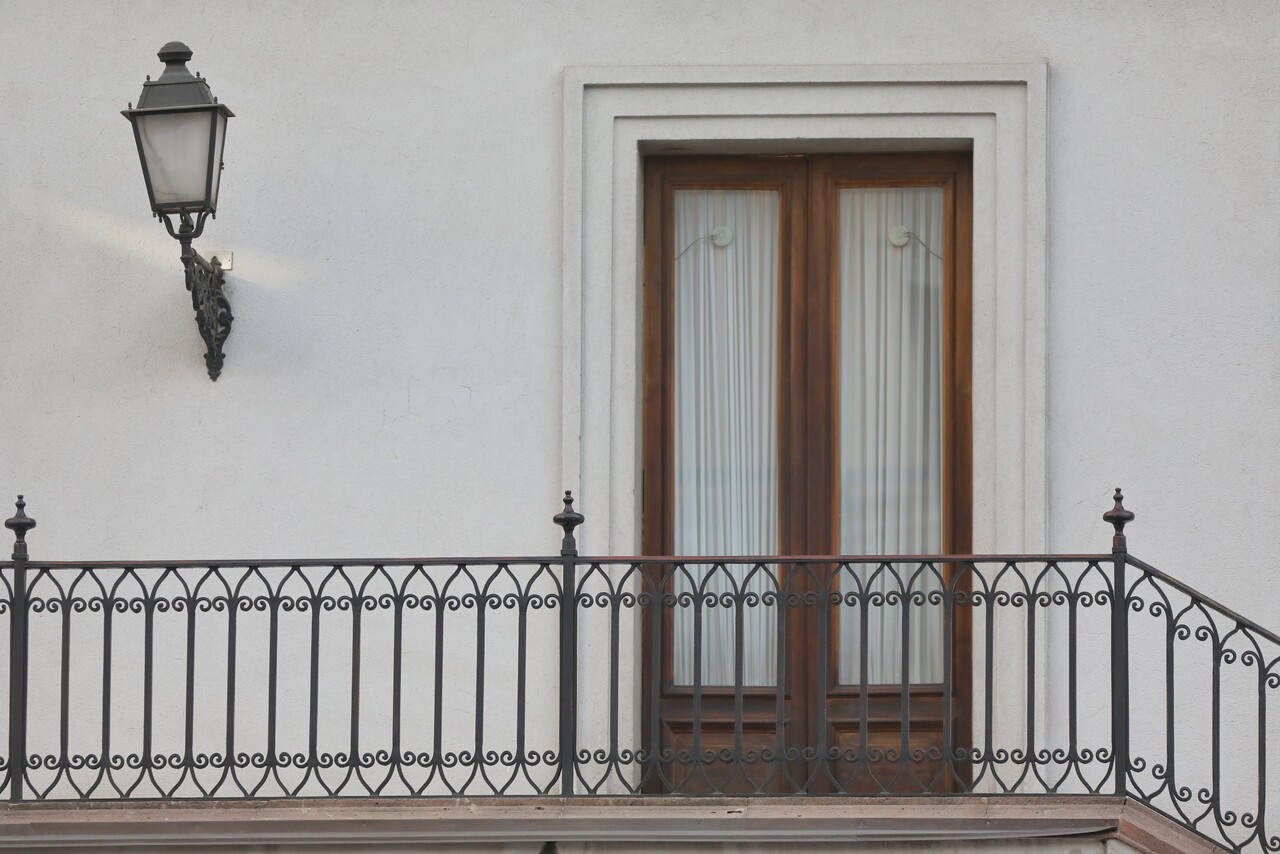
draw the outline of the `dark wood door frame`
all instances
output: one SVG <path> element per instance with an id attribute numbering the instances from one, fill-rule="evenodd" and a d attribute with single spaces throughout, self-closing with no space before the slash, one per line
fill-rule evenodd
<path id="1" fill-rule="evenodd" d="M 673 552 L 674 328 L 674 194 L 677 189 L 774 189 L 780 193 L 779 354 L 779 553 L 824 555 L 838 553 L 838 488 L 833 461 L 838 460 L 838 281 L 835 195 L 842 186 L 939 186 L 943 187 L 947 262 L 943 285 L 943 553 L 965 554 L 971 545 L 971 290 L 972 210 L 971 159 L 966 153 L 902 155 L 739 157 L 654 157 L 646 160 L 644 173 L 643 414 L 642 550 L 649 555 L 669 555 Z M 877 685 L 865 701 L 859 690 L 837 685 L 835 649 L 821 650 L 805 607 L 791 614 L 788 664 L 777 689 L 743 689 L 735 700 L 732 689 L 700 689 L 703 720 L 690 721 L 690 690 L 673 686 L 671 619 L 644 620 L 642 641 L 645 652 L 642 709 L 644 739 L 670 744 L 673 723 L 698 730 L 711 718 L 737 709 L 755 735 L 781 747 L 816 745 L 820 721 L 833 726 L 831 713 L 859 701 L 861 710 L 894 702 L 894 691 Z M 952 641 L 951 692 L 925 685 L 896 701 L 952 715 L 956 746 L 970 743 L 971 630 L 966 609 L 956 608 Z M 806 662 L 827 660 L 826 673 L 815 673 Z M 742 739 L 745 724 L 739 723 L 734 738 Z"/>
<path id="2" fill-rule="evenodd" d="M 807 458 L 809 554 L 839 554 L 840 502 L 837 464 L 839 458 L 839 241 L 836 199 L 840 189 L 870 187 L 940 187 L 943 191 L 944 247 L 935 247 L 945 258 L 942 288 L 942 554 L 959 555 L 971 552 L 972 449 L 971 416 L 972 353 L 972 199 L 971 156 L 965 152 L 811 157 L 809 168 L 810 221 L 808 290 L 828 322 L 813 324 L 810 340 L 807 447 L 818 450 Z M 825 723 L 827 745 L 839 744 L 841 730 L 864 732 L 862 721 L 880 721 L 880 726 L 890 725 L 905 704 L 907 727 L 898 727 L 896 750 L 909 750 L 910 721 L 942 736 L 944 717 L 953 721 L 951 742 L 944 749 L 971 744 L 972 629 L 970 608 L 954 608 L 950 660 L 945 684 L 912 686 L 906 693 L 899 686 L 871 685 L 864 694 L 860 686 L 841 686 L 838 680 L 839 611 L 832 614 L 826 656 L 818 657 L 819 638 L 811 632 L 808 638 L 810 661 L 826 660 L 826 672 L 815 676 L 809 709 L 809 735 L 814 739 Z M 950 582 L 961 568 L 946 565 L 940 570 Z M 958 781 L 942 779 L 943 788 L 950 789 Z M 967 573 L 959 585 L 965 589 Z"/>
<path id="3" fill-rule="evenodd" d="M 704 188 L 770 190 L 779 192 L 779 366 L 780 376 L 778 433 L 784 448 L 803 430 L 798 409 L 783 398 L 801 392 L 806 371 L 802 347 L 797 348 L 794 336 L 806 334 L 792 319 L 804 316 L 804 288 L 790 286 L 806 279 L 807 254 L 804 250 L 808 211 L 806 160 L 797 157 L 727 158 L 653 158 L 646 161 L 644 197 L 645 245 L 644 331 L 642 549 L 649 555 L 670 555 L 674 549 L 674 491 L 672 457 L 674 437 L 674 261 L 674 230 L 668 226 L 674 222 L 674 195 L 677 190 Z M 789 660 L 776 688 L 743 688 L 740 697 L 721 687 L 694 690 L 674 685 L 671 620 L 664 613 L 660 631 L 646 618 L 641 640 L 646 653 L 641 724 L 648 740 L 669 744 L 684 738 L 686 725 L 699 749 L 707 719 L 720 718 L 740 707 L 743 720 L 731 735 L 722 728 L 718 736 L 769 742 L 770 747 L 799 746 L 804 739 L 804 716 L 793 708 L 808 688 L 801 644 L 788 644 Z M 802 501 L 803 477 L 780 455 L 779 481 L 782 494 Z M 804 532 L 787 521 L 780 526 L 778 544 L 783 554 L 803 549 Z M 661 584 L 659 567 L 652 568 L 649 584 Z"/>

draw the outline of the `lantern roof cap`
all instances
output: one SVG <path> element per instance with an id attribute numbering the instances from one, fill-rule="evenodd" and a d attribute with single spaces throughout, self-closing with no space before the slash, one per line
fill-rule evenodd
<path id="1" fill-rule="evenodd" d="M 185 64 L 194 56 L 192 51 L 184 42 L 172 41 L 165 44 L 158 52 L 157 57 L 166 64 L 164 70 L 157 80 L 147 79 L 136 105 L 136 110 L 150 110 L 210 106 L 218 103 L 211 92 L 206 80 L 191 73 Z M 227 115 L 233 115 L 222 105 L 217 106 Z"/>

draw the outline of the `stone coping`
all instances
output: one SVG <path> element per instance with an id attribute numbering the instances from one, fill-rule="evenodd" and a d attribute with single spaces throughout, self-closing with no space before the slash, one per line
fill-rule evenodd
<path id="1" fill-rule="evenodd" d="M 516 797 L 425 799 L 314 799 L 253 801 L 51 802 L 0 805 L 0 848 L 21 849 L 72 846 L 172 847 L 185 844 L 220 845 L 373 845 L 544 842 L 816 842 L 957 840 L 1067 837 L 1116 838 L 1143 852 L 1215 852 L 1221 850 L 1151 810 L 1123 797 L 1093 796 L 785 797 L 620 797 L 530 798 Z"/>

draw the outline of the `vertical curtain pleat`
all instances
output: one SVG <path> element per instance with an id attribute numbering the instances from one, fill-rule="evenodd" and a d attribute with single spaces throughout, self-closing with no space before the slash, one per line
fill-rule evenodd
<path id="1" fill-rule="evenodd" d="M 679 256 L 675 262 L 675 551 L 682 555 L 770 555 L 777 551 L 778 505 L 778 411 L 779 197 L 777 191 L 689 190 L 675 193 L 675 247 Z M 673 624 L 675 683 L 693 683 L 694 608 L 701 607 L 703 645 L 700 665 L 703 685 L 734 685 L 735 657 L 735 605 L 719 603 L 719 595 L 750 591 L 760 594 L 775 587 L 774 568 L 753 572 L 751 567 L 688 565 L 676 582 L 676 593 L 716 595 L 716 604 L 676 606 Z M 775 684 L 776 628 L 772 606 L 744 606 L 743 685 L 762 686 Z M 708 237 L 718 226 L 728 226 L 734 235 L 728 246 L 716 247 Z"/>
<path id="2" fill-rule="evenodd" d="M 943 264 L 939 257 L 943 243 L 942 190 L 938 188 L 861 188 L 839 190 L 840 372 L 840 551 L 849 554 L 935 554 L 941 549 L 941 303 Z M 895 594 L 886 601 L 875 600 L 868 613 L 868 683 L 879 684 L 902 681 L 903 608 L 910 608 L 909 647 L 910 682 L 942 681 L 942 616 L 938 605 L 911 604 L 911 594 L 940 590 L 939 577 L 930 569 L 916 575 L 917 565 L 897 564 L 897 575 L 876 566 L 852 567 L 841 582 L 844 592 Z M 860 609 L 851 605 L 841 609 L 839 678 L 844 685 L 860 683 Z M 888 239 L 894 226 L 903 226 L 915 236 L 901 248 Z"/>

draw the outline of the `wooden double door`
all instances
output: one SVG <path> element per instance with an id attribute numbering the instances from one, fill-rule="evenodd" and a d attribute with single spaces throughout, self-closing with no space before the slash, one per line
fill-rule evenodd
<path id="1" fill-rule="evenodd" d="M 966 153 L 885 155 L 648 158 L 644 185 L 643 546 L 646 554 L 692 557 L 965 554 L 970 550 L 971 157 Z M 970 631 L 963 611 L 928 593 L 951 585 L 952 564 L 923 569 L 911 561 L 848 564 L 813 559 L 666 563 L 651 566 L 649 580 L 667 594 L 645 625 L 645 746 L 667 756 L 649 787 L 686 792 L 948 791 L 964 772 L 943 754 L 967 742 Z"/>

